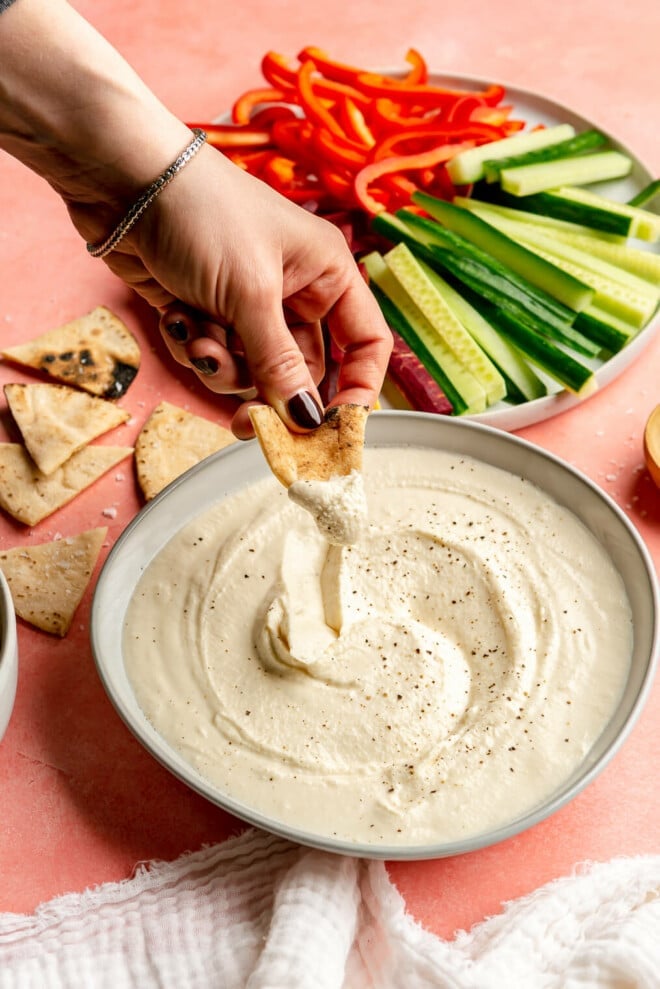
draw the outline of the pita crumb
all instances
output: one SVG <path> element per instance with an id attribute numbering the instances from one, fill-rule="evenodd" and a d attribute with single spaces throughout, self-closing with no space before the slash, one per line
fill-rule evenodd
<path id="1" fill-rule="evenodd" d="M 0 566 L 9 586 L 16 613 L 23 620 L 43 631 L 62 637 L 67 634 L 77 608 L 90 581 L 107 529 L 101 527 L 86 531 L 79 535 L 37 545 L 13 548 L 0 553 Z"/>
<path id="2" fill-rule="evenodd" d="M 211 421 L 166 402 L 161 402 L 152 412 L 138 436 L 135 445 L 135 460 L 138 483 L 146 500 L 150 500 L 172 481 L 208 456 L 234 442 L 236 438 L 231 431 Z"/>
<path id="3" fill-rule="evenodd" d="M 126 325 L 106 307 L 100 305 L 90 312 L 23 344 L 0 350 L 2 357 L 14 363 L 40 371 L 66 384 L 76 386 L 100 398 L 115 399 L 124 394 L 137 374 L 140 364 L 140 349 L 137 341 Z"/>
<path id="4" fill-rule="evenodd" d="M 113 447 L 101 445 L 90 445 L 77 452 L 52 474 L 46 475 L 39 471 L 22 444 L 0 443 L 0 507 L 19 521 L 29 526 L 33 526 L 69 502 L 120 461 L 133 453 L 133 449 L 129 447 Z"/>
<path id="5" fill-rule="evenodd" d="M 273 474 L 287 488 L 296 480 L 328 480 L 333 477 L 349 475 L 353 471 L 361 471 L 365 428 L 369 410 L 364 406 L 348 404 L 330 408 L 326 413 L 323 423 L 316 429 L 307 433 L 291 433 L 272 406 L 258 405 L 250 407 L 249 414 L 257 438 Z"/>
<path id="6" fill-rule="evenodd" d="M 32 384 L 13 383 L 3 386 L 9 408 L 21 434 L 26 448 L 40 471 L 47 475 L 52 473 L 89 442 L 106 432 L 128 421 L 130 414 L 111 402 L 62 385 L 39 383 Z"/>

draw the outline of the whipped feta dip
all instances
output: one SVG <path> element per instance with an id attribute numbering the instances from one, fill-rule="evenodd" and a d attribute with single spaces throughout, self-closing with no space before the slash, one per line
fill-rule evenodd
<path id="1" fill-rule="evenodd" d="M 608 722 L 624 689 L 632 648 L 631 612 L 622 580 L 599 542 L 574 515 L 522 478 L 469 458 L 429 449 L 366 448 L 363 468 L 369 519 L 350 545 L 327 540 L 310 514 L 289 499 L 285 488 L 269 477 L 224 500 L 178 532 L 143 573 L 128 610 L 124 632 L 125 667 L 139 703 L 159 734 L 224 795 L 259 813 L 301 831 L 363 844 L 423 845 L 462 840 L 505 825 L 538 806 L 573 775 Z"/>
<path id="2" fill-rule="evenodd" d="M 349 545 L 356 542 L 367 526 L 367 501 L 362 472 L 354 470 L 347 475 L 336 476 L 326 480 L 299 479 L 293 482 L 288 489 L 288 495 L 291 500 L 305 509 L 312 515 L 319 531 L 331 545 Z"/>

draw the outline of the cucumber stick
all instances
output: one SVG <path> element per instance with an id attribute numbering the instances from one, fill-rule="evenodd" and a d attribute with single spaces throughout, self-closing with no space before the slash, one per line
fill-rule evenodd
<path id="1" fill-rule="evenodd" d="M 373 252 L 361 260 L 370 279 L 388 298 L 401 316 L 394 328 L 417 355 L 444 390 L 453 406 L 455 414 L 469 414 L 483 412 L 486 407 L 486 396 L 483 388 L 471 372 L 465 369 L 426 318 L 389 268 L 380 254 Z"/>
<path id="2" fill-rule="evenodd" d="M 507 206 L 476 198 L 469 198 L 456 196 L 453 200 L 454 204 L 479 215 L 490 222 L 494 222 L 490 217 L 497 216 L 527 223 L 533 226 L 547 228 L 549 232 L 567 235 L 577 235 L 618 245 L 625 245 L 626 237 L 543 214 L 531 211 L 525 208 L 525 200 L 511 200 L 514 206 Z"/>
<path id="3" fill-rule="evenodd" d="M 420 260 L 420 265 L 433 285 L 460 322 L 499 369 L 507 384 L 507 396 L 518 394 L 523 401 L 531 401 L 547 394 L 547 387 L 514 347 L 500 334 L 491 325 L 469 301 L 451 286 L 435 271 Z"/>
<path id="4" fill-rule="evenodd" d="M 632 160 L 620 152 L 611 150 L 576 156 L 571 156 L 547 162 L 541 162 L 504 169 L 499 173 L 499 181 L 502 189 L 516 196 L 526 196 L 568 185 L 584 185 L 627 176 L 632 168 Z"/>
<path id="5" fill-rule="evenodd" d="M 403 210 L 397 212 L 398 227 L 388 232 L 388 226 L 392 227 L 387 214 L 381 213 L 374 221 L 374 227 L 392 239 L 405 241 L 416 255 L 420 256 L 437 270 L 439 265 L 443 275 L 449 274 L 474 291 L 511 312 L 518 319 L 529 323 L 540 333 L 591 357 L 599 355 L 600 348 L 573 327 L 575 313 L 542 290 L 537 288 L 486 252 L 472 244 L 462 236 L 446 229 L 436 222 Z M 399 233 L 401 225 L 409 230 L 407 235 Z"/>
<path id="6" fill-rule="evenodd" d="M 473 374 L 484 390 L 488 406 L 504 398 L 506 394 L 506 384 L 500 372 L 472 337 L 464 328 L 444 300 L 407 246 L 401 242 L 384 256 L 385 263 L 460 362 Z"/>
<path id="7" fill-rule="evenodd" d="M 520 134 L 478 146 L 459 153 L 447 163 L 447 170 L 454 185 L 469 184 L 482 179 L 484 172 L 484 162 L 539 149 L 575 136 L 575 129 L 566 123 L 523 134 Z"/>
<path id="8" fill-rule="evenodd" d="M 517 243 L 504 233 L 474 213 L 424 193 L 414 193 L 411 199 L 433 217 L 449 229 L 465 237 L 472 243 L 486 251 L 533 284 L 575 311 L 583 310 L 593 299 L 593 290 L 585 283 L 564 272 L 555 265 L 547 262 Z"/>
<path id="9" fill-rule="evenodd" d="M 626 271 L 656 286 L 660 285 L 660 254 L 630 246 L 623 242 L 599 236 L 597 232 L 558 220 L 555 224 L 537 223 L 538 216 L 524 211 L 495 206 L 477 201 L 467 200 L 462 197 L 456 197 L 456 202 L 463 208 L 475 214 L 515 239 L 524 235 L 526 229 L 532 229 L 556 241 L 570 245 Z"/>
<path id="10" fill-rule="evenodd" d="M 491 160 L 484 163 L 484 176 L 487 182 L 498 181 L 499 173 L 504 169 L 550 161 L 580 154 L 601 146 L 606 143 L 607 139 L 602 133 L 594 129 L 590 129 L 564 141 L 553 144 L 537 150 L 500 159 Z"/>
<path id="11" fill-rule="evenodd" d="M 484 198 L 497 204 L 512 207 L 522 206 L 525 210 L 583 225 L 624 237 L 634 237 L 653 243 L 660 237 L 660 216 L 628 204 L 615 202 L 581 187 L 565 186 L 548 191 L 531 194 L 521 198 L 510 194 L 495 184 L 480 188 L 477 198 Z"/>
<path id="12" fill-rule="evenodd" d="M 581 188 L 563 186 L 553 191 L 557 199 L 582 207 L 586 210 L 592 209 L 606 211 L 621 218 L 629 220 L 630 226 L 628 236 L 650 242 L 654 242 L 660 239 L 660 215 L 626 203 L 613 202 L 593 191 Z"/>
<path id="13" fill-rule="evenodd" d="M 614 316 L 627 321 L 637 328 L 645 327 L 657 308 L 660 292 L 647 282 L 586 252 L 526 229 L 519 237 L 527 247 L 543 258 L 563 267 L 567 271 L 579 277 L 591 286 L 595 294 L 592 301 Z"/>

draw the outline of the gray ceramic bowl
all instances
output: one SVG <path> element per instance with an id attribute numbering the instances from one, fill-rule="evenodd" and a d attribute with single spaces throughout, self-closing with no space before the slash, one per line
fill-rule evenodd
<path id="1" fill-rule="evenodd" d="M 6 579 L 0 570 L 0 739 L 3 737 L 13 709 L 16 691 L 18 667 L 18 655 L 15 614 L 12 599 Z"/>
<path id="2" fill-rule="evenodd" d="M 417 846 L 361 845 L 335 839 L 328 835 L 304 832 L 284 822 L 264 816 L 204 779 L 157 733 L 140 709 L 125 671 L 122 650 L 122 631 L 126 610 L 143 571 L 176 531 L 227 495 L 264 476 L 267 470 L 257 442 L 235 444 L 188 471 L 145 507 L 125 531 L 110 554 L 98 579 L 92 610 L 92 643 L 98 671 L 106 690 L 121 717 L 150 753 L 185 783 L 217 805 L 255 825 L 299 842 L 339 853 L 394 859 L 419 859 L 459 854 L 501 841 L 536 824 L 570 801 L 601 771 L 626 739 L 645 701 L 652 680 L 658 646 L 658 590 L 653 564 L 639 535 L 614 502 L 586 477 L 554 456 L 510 434 L 477 423 L 419 413 L 386 411 L 373 414 L 368 423 L 367 444 L 424 447 L 461 453 L 525 477 L 579 517 L 606 550 L 621 575 L 632 606 L 634 630 L 633 653 L 628 681 L 618 706 L 601 735 L 576 772 L 542 804 L 500 828 L 459 841 Z"/>

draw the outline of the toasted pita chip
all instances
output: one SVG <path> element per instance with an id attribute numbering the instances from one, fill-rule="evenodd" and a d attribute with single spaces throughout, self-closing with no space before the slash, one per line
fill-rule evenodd
<path id="1" fill-rule="evenodd" d="M 70 501 L 116 464 L 134 452 L 132 448 L 95 445 L 85 447 L 76 453 L 50 475 L 42 475 L 21 444 L 0 443 L 0 507 L 22 523 L 31 527 Z"/>
<path id="2" fill-rule="evenodd" d="M 135 459 L 138 482 L 145 498 L 149 501 L 174 479 L 208 456 L 234 442 L 236 438 L 230 430 L 167 402 L 161 402 L 152 412 L 137 438 L 135 446 Z"/>
<path id="3" fill-rule="evenodd" d="M 129 413 L 110 402 L 61 385 L 12 383 L 3 386 L 10 410 L 19 429 L 26 447 L 35 463 L 42 473 L 49 475 L 90 441 L 130 419 Z"/>
<path id="4" fill-rule="evenodd" d="M 80 535 L 29 547 L 16 547 L 0 553 L 0 567 L 9 585 L 16 613 L 20 618 L 44 631 L 63 637 L 69 629 L 75 612 L 89 583 L 99 553 L 108 530 L 102 527 L 86 531 Z"/>
<path id="5" fill-rule="evenodd" d="M 250 406 L 249 415 L 258 440 L 273 474 L 287 488 L 296 480 L 328 480 L 332 477 L 350 474 L 354 470 L 361 470 L 365 427 L 369 409 L 359 405 L 345 405 L 329 408 L 322 425 L 310 432 L 302 434 L 291 433 L 271 406 Z"/>
<path id="6" fill-rule="evenodd" d="M 89 313 L 46 333 L 27 343 L 4 349 L 0 352 L 5 359 L 46 373 L 67 384 L 76 386 L 94 395 L 114 400 L 124 394 L 137 373 L 140 363 L 140 350 L 136 339 L 122 321 L 104 306 L 99 306 Z"/>

